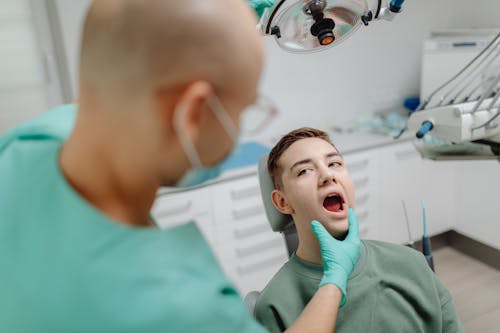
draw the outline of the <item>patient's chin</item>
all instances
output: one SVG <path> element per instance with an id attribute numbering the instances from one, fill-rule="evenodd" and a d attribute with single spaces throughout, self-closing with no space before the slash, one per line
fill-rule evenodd
<path id="1" fill-rule="evenodd" d="M 347 235 L 347 231 L 342 231 L 344 232 L 338 232 L 334 233 L 330 232 L 330 233 L 335 239 L 339 240 L 343 240 L 345 239 Z"/>
<path id="2" fill-rule="evenodd" d="M 346 236 L 348 231 L 348 224 L 347 219 L 344 223 L 344 221 L 338 221 L 333 225 L 329 225 L 325 226 L 325 227 L 330 234 L 331 235 L 335 238 L 339 240 L 343 240 Z"/>

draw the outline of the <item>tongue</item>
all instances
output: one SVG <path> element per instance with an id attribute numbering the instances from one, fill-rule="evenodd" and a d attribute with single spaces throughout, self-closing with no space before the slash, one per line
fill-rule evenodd
<path id="1" fill-rule="evenodd" d="M 337 212 L 341 210 L 342 206 L 342 205 L 340 197 L 336 196 L 332 196 L 334 197 L 329 197 L 325 199 L 323 205 L 328 211 Z"/>

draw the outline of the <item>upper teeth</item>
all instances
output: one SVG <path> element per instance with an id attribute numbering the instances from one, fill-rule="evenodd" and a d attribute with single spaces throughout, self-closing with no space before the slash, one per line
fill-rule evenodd
<path id="1" fill-rule="evenodd" d="M 332 197 L 336 196 L 341 197 L 337 194 L 330 194 L 326 197 Z"/>

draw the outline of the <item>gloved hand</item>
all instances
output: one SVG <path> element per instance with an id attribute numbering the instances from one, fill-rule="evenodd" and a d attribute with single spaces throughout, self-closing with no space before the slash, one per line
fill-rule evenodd
<path id="1" fill-rule="evenodd" d="M 264 10 L 268 7 L 272 7 L 274 4 L 274 0 L 247 0 L 248 4 L 254 9 L 259 18 L 262 16 Z"/>
<path id="2" fill-rule="evenodd" d="M 331 283 L 339 287 L 342 293 L 341 307 L 346 303 L 346 287 L 348 279 L 353 270 L 355 265 L 358 260 L 360 253 L 360 243 L 358 223 L 354 210 L 350 208 L 348 212 L 348 220 L 349 228 L 348 233 L 345 239 L 340 241 L 331 236 L 328 231 L 324 228 L 322 224 L 317 221 L 312 221 L 311 224 L 312 229 L 319 241 L 324 271 L 323 277 L 319 286 Z"/>

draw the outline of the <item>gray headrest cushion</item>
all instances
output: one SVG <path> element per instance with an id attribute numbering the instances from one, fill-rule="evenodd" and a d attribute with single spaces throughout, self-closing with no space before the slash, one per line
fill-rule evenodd
<path id="1" fill-rule="evenodd" d="M 267 217 L 271 226 L 272 230 L 276 232 L 281 232 L 293 221 L 290 215 L 283 214 L 276 209 L 273 204 L 271 198 L 271 194 L 274 189 L 272 179 L 267 169 L 267 164 L 268 154 L 262 155 L 259 160 L 258 171 L 261 194 Z"/>

